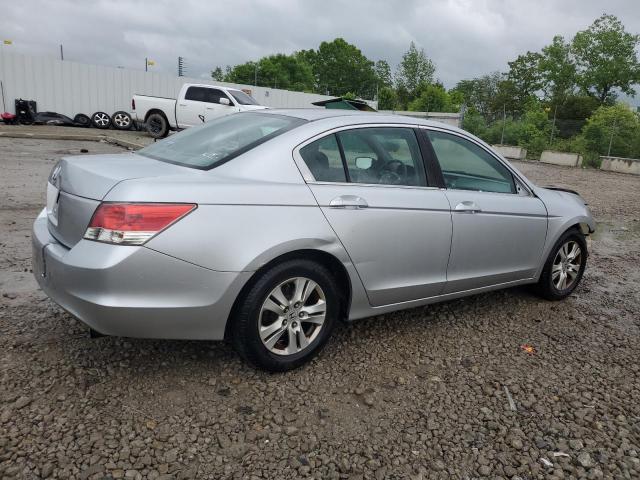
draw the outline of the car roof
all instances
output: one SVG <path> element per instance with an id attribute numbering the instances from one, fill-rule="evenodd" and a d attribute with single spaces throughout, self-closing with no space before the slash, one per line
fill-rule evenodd
<path id="1" fill-rule="evenodd" d="M 337 122 L 345 125 L 379 123 L 397 123 L 411 125 L 419 125 L 430 126 L 447 129 L 453 131 L 461 131 L 459 128 L 442 122 L 430 120 L 404 115 L 375 112 L 369 112 L 353 110 L 310 108 L 270 109 L 260 110 L 260 114 L 272 114 L 281 115 L 299 118 L 310 122 L 328 119 L 333 119 Z"/>

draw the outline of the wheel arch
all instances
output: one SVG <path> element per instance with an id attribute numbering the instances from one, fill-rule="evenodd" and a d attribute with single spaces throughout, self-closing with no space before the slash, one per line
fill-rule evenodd
<path id="1" fill-rule="evenodd" d="M 249 279 L 241 289 L 234 302 L 226 323 L 224 338 L 228 340 L 235 314 L 240 303 L 248 291 L 260 277 L 262 273 L 279 264 L 289 260 L 298 259 L 312 260 L 326 267 L 331 273 L 339 284 L 338 290 L 341 292 L 341 306 L 340 319 L 344 321 L 348 318 L 352 297 L 352 286 L 351 279 L 343 263 L 331 253 L 322 250 L 312 249 L 297 249 L 280 255 L 270 260 L 253 273 Z"/>
<path id="2" fill-rule="evenodd" d="M 148 110 L 145 116 L 144 120 L 145 124 L 150 116 L 151 115 L 157 113 L 163 116 L 167 122 L 168 127 L 170 125 L 169 124 L 167 116 L 163 110 L 157 108 L 153 108 L 149 110 Z"/>

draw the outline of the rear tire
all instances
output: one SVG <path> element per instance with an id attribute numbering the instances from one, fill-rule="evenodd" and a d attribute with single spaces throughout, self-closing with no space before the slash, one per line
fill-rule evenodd
<path id="1" fill-rule="evenodd" d="M 580 282 L 584 272 L 588 255 L 585 237 L 581 232 L 575 229 L 570 229 L 560 237 L 552 249 L 546 261 L 536 288 L 539 295 L 548 300 L 555 301 L 561 300 L 569 296 L 576 288 Z"/>
<path id="2" fill-rule="evenodd" d="M 167 120 L 163 114 L 157 113 L 151 113 L 147 118 L 146 123 L 146 127 L 148 134 L 154 138 L 163 138 L 167 136 L 169 129 Z"/>
<path id="3" fill-rule="evenodd" d="M 234 347 L 243 359 L 254 366 L 272 372 L 281 372 L 294 369 L 308 362 L 324 347 L 332 332 L 340 312 L 340 296 L 336 288 L 335 279 L 327 268 L 313 261 L 301 259 L 293 259 L 275 266 L 260 275 L 238 301 L 231 327 L 231 336 Z"/>
<path id="4" fill-rule="evenodd" d="M 91 117 L 91 123 L 95 128 L 102 129 L 108 129 L 111 124 L 111 119 L 109 115 L 104 112 L 95 112 Z"/>

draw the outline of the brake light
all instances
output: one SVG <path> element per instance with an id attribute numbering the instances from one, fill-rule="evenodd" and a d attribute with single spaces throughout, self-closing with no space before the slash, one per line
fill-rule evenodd
<path id="1" fill-rule="evenodd" d="M 133 97 L 131 102 L 132 110 L 135 110 L 136 106 L 135 108 L 135 100 Z"/>
<path id="2" fill-rule="evenodd" d="M 90 240 L 123 245 L 141 245 L 158 233 L 183 217 L 196 208 L 196 204 L 165 204 L 141 203 L 137 204 L 129 203 L 102 203 L 95 212 L 83 238 Z"/>

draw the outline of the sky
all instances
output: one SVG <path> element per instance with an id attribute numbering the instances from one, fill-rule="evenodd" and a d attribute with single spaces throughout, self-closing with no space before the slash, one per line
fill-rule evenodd
<path id="1" fill-rule="evenodd" d="M 475 0 L 231 0 L 173 0 L 54 0 L 0 0 L 0 40 L 10 39 L 14 44 L 0 46 L 18 52 L 42 55 L 59 55 L 59 45 L 63 43 L 65 60 L 143 69 L 146 56 L 156 63 L 151 69 L 168 73 L 177 71 L 177 56 L 186 58 L 187 76 L 206 78 L 215 66 L 234 65 L 276 53 L 290 53 L 297 50 L 315 48 L 323 41 L 341 37 L 357 46 L 371 60 L 386 59 L 394 69 L 413 40 L 436 64 L 436 77 L 449 88 L 460 80 L 507 68 L 507 62 L 528 50 L 538 51 L 558 33 L 569 39 L 578 31 L 586 28 L 604 12 L 618 16 L 631 33 L 640 33 L 640 0 Z"/>

